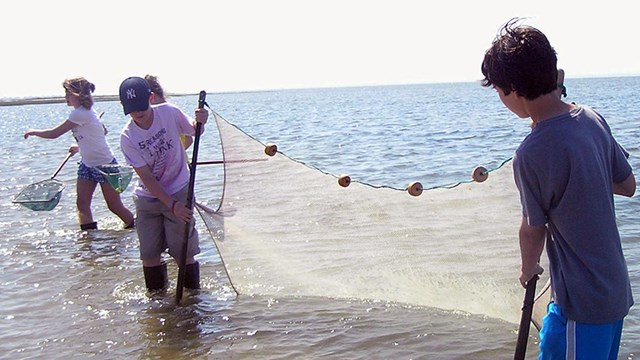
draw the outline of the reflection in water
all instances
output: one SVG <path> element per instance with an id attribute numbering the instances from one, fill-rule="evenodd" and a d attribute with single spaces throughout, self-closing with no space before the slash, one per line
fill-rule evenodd
<path id="1" fill-rule="evenodd" d="M 100 230 L 98 231 L 87 231 L 81 232 L 77 240 L 78 250 L 73 256 L 86 263 L 91 266 L 118 267 L 138 249 L 137 238 L 135 234 L 135 230 Z"/>
<path id="2" fill-rule="evenodd" d="M 202 355 L 203 347 L 201 341 L 200 329 L 199 325 L 202 321 L 202 317 L 194 305 L 199 301 L 197 295 L 190 295 L 186 293 L 180 306 L 175 306 L 175 296 L 168 294 L 149 303 L 146 309 L 140 312 L 138 322 L 142 327 L 146 343 L 141 358 L 189 358 Z"/>

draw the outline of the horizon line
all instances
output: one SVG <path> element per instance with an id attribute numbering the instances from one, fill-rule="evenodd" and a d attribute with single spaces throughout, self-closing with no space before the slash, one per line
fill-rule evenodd
<path id="1" fill-rule="evenodd" d="M 476 80 L 468 80 L 446 81 L 428 82 L 406 83 L 365 84 L 359 85 L 334 85 L 320 86 L 298 87 L 272 88 L 237 90 L 227 90 L 207 92 L 209 94 L 227 94 L 282 91 L 299 90 L 330 89 L 370 87 L 397 86 L 432 85 L 447 84 L 472 83 L 481 81 L 481 79 Z M 66 101 L 64 96 L 56 95 L 42 95 L 40 96 L 6 97 L 0 97 L 0 106 L 15 106 L 33 104 L 40 104 L 63 103 Z M 568 77 L 564 80 L 575 79 L 606 78 L 633 77 L 639 77 L 640 73 L 632 73 L 628 74 L 589 75 Z M 94 102 L 115 101 L 119 99 L 119 95 L 115 94 L 102 94 L 93 96 Z M 193 96 L 198 95 L 198 91 L 193 93 L 167 93 L 167 97 L 174 97 Z"/>

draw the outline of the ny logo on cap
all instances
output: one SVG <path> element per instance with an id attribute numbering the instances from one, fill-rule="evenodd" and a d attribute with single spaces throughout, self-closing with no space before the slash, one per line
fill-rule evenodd
<path id="1" fill-rule="evenodd" d="M 135 89 L 131 88 L 126 90 L 126 95 L 128 99 L 133 99 L 137 97 Z"/>

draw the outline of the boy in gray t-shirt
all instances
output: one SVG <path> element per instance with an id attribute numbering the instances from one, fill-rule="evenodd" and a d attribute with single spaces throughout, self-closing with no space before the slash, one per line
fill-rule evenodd
<path id="1" fill-rule="evenodd" d="M 515 182 L 519 190 L 523 213 L 519 234 L 522 263 L 520 281 L 523 286 L 536 275 L 544 271 L 538 262 L 546 243 L 554 301 L 549 306 L 540 335 L 540 359 L 571 358 L 617 359 L 623 320 L 633 303 L 629 278 L 616 223 L 613 193 L 631 197 L 635 192 L 635 178 L 627 159 L 628 153 L 615 141 L 605 120 L 590 108 L 563 102 L 558 96 L 556 79 L 558 75 L 556 53 L 544 34 L 532 27 L 518 24 L 518 20 L 512 20 L 505 25 L 486 53 L 482 64 L 483 86 L 493 87 L 506 107 L 520 118 L 531 118 L 534 128 L 517 149 L 513 162 Z"/>

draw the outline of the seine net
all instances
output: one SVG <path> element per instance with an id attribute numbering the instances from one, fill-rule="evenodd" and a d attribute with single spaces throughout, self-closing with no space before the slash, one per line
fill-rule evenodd
<path id="1" fill-rule="evenodd" d="M 215 199 L 207 198 L 207 188 L 199 193 L 198 208 L 219 252 L 232 285 L 239 294 L 254 294 L 278 296 L 304 296 L 382 300 L 487 315 L 516 323 L 520 316 L 524 291 L 517 281 L 520 259 L 517 236 L 521 213 L 510 162 L 505 162 L 482 183 L 467 181 L 450 188 L 434 188 L 426 190 L 419 196 L 410 196 L 406 190 L 375 186 L 355 181 L 346 187 L 338 186 L 339 178 L 286 156 L 282 148 L 272 158 L 264 154 L 269 147 L 214 113 L 220 134 L 224 158 L 223 195 Z M 540 279 L 540 289 L 546 279 Z"/>

